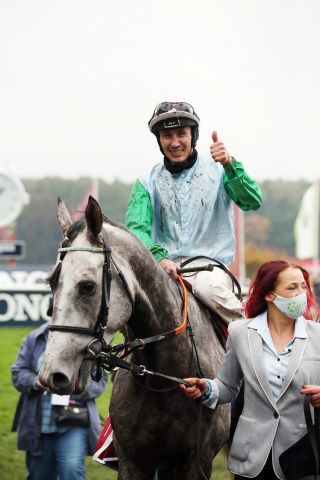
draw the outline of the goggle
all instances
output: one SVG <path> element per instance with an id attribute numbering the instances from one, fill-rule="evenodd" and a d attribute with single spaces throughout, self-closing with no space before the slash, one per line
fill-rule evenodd
<path id="1" fill-rule="evenodd" d="M 160 102 L 154 110 L 153 117 L 174 110 L 179 111 L 188 112 L 191 114 L 196 115 L 194 109 L 191 104 L 190 104 L 186 102 Z"/>

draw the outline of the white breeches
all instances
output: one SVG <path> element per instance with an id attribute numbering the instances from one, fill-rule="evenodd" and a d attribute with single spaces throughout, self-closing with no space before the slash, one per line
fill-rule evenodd
<path id="1" fill-rule="evenodd" d="M 217 313 L 222 318 L 225 323 L 229 324 L 231 321 L 245 318 L 244 315 L 244 309 L 241 303 L 232 291 L 232 281 L 228 274 L 222 269 L 218 267 L 214 267 L 213 271 L 203 271 L 195 273 L 187 273 L 183 275 L 183 278 L 191 284 L 193 293 L 196 297 L 210 309 Z M 209 263 L 214 263 L 204 259 L 200 259 L 184 266 L 187 268 L 194 266 L 206 265 Z"/>

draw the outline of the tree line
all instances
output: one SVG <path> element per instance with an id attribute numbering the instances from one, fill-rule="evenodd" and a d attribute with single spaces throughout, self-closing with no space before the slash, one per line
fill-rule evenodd
<path id="1" fill-rule="evenodd" d="M 61 240 L 61 232 L 55 217 L 58 197 L 62 198 L 67 204 L 71 212 L 76 209 L 84 194 L 91 185 L 91 178 L 81 178 L 77 180 L 71 180 L 50 177 L 39 180 L 29 179 L 22 180 L 26 189 L 30 196 L 30 203 L 25 208 L 17 224 L 17 239 L 26 241 L 26 256 L 23 262 L 27 264 L 48 265 L 55 263 L 58 245 Z M 294 256 L 294 243 L 293 228 L 303 194 L 310 184 L 305 181 L 265 181 L 260 184 L 263 194 L 263 205 L 257 212 L 249 212 L 245 214 L 246 259 L 249 266 L 252 262 L 252 258 L 257 254 L 266 256 L 271 255 Z M 103 211 L 106 215 L 123 223 L 125 218 L 125 212 L 132 185 L 117 181 L 109 183 L 99 179 L 99 201 Z"/>

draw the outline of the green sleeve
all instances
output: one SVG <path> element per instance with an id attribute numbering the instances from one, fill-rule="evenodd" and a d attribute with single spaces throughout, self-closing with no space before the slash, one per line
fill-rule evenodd
<path id="1" fill-rule="evenodd" d="M 260 188 L 257 184 L 245 171 L 243 165 L 232 157 L 232 164 L 228 166 L 224 167 L 223 179 L 225 188 L 229 196 L 243 211 L 256 210 L 261 206 L 262 200 L 262 193 Z"/>
<path id="2" fill-rule="evenodd" d="M 138 179 L 133 187 L 130 197 L 126 213 L 126 225 L 132 233 L 145 243 L 147 247 L 158 261 L 168 257 L 168 251 L 164 248 L 157 244 L 153 243 L 151 236 L 153 219 L 153 209 L 149 193 Z"/>

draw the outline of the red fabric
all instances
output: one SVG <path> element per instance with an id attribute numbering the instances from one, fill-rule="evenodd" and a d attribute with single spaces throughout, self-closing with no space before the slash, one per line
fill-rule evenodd
<path id="1" fill-rule="evenodd" d="M 75 221 L 79 220 L 83 217 L 88 201 L 90 195 L 94 197 L 96 200 L 97 196 L 97 192 L 94 183 L 87 189 L 87 190 L 84 194 L 72 216 L 72 220 Z"/>
<path id="2" fill-rule="evenodd" d="M 94 456 L 93 454 L 93 459 L 99 463 L 106 465 L 106 466 L 115 470 L 118 470 L 118 458 L 115 449 L 113 441 L 113 432 L 110 420 L 110 416 L 108 416 L 105 423 L 104 427 L 101 432 L 96 446 Z"/>
<path id="3" fill-rule="evenodd" d="M 226 324 L 223 322 L 221 322 L 219 326 L 222 331 L 224 337 L 227 341 L 228 335 L 228 328 L 227 324 Z"/>

